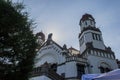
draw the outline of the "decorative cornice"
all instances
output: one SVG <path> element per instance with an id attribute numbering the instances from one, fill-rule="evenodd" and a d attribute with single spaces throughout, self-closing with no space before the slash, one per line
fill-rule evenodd
<path id="1" fill-rule="evenodd" d="M 90 53 L 91 55 L 91 50 L 96 51 L 107 54 L 113 55 L 114 58 L 112 59 L 115 59 L 115 55 L 114 52 L 106 50 L 107 49 L 104 50 L 96 48 L 91 48 L 93 47 L 89 48 L 86 48 L 82 54 L 79 56 L 84 57 L 82 56 L 86 55 L 87 51 L 89 55 Z M 105 57 L 105 56 L 104 55 L 104 57 Z"/>
<path id="2" fill-rule="evenodd" d="M 114 54 L 114 52 L 104 49 L 106 50 L 104 50 L 96 48 L 92 48 L 92 50 L 95 50 L 108 53 L 110 54 Z"/>

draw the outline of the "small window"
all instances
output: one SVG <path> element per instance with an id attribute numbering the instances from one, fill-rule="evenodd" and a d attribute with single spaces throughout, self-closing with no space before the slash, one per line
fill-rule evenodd
<path id="1" fill-rule="evenodd" d="M 80 40 L 80 47 L 84 42 L 84 37 L 82 36 Z"/>
<path id="2" fill-rule="evenodd" d="M 95 39 L 95 37 L 93 32 L 92 35 L 94 41 Z"/>
<path id="3" fill-rule="evenodd" d="M 98 34 L 95 34 L 95 39 L 98 40 Z"/>
<path id="4" fill-rule="evenodd" d="M 87 22 L 85 22 L 85 25 L 87 25 Z"/>
<path id="5" fill-rule="evenodd" d="M 101 38 L 100 35 L 98 35 L 98 38 L 101 42 Z"/>
<path id="6" fill-rule="evenodd" d="M 101 41 L 101 39 L 100 34 L 92 33 L 93 40 L 97 40 Z"/>

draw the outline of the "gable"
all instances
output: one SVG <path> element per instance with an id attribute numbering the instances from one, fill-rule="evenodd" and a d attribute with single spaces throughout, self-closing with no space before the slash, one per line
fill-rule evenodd
<path id="1" fill-rule="evenodd" d="M 64 62 L 65 62 L 65 55 L 60 54 L 62 53 L 62 47 L 58 45 L 58 44 L 51 40 L 48 45 L 47 41 L 45 42 L 41 48 L 37 53 L 37 55 L 35 61 L 36 64 L 35 65 L 36 67 L 41 65 L 45 63 L 46 62 L 51 63 L 55 63 L 60 64 Z"/>

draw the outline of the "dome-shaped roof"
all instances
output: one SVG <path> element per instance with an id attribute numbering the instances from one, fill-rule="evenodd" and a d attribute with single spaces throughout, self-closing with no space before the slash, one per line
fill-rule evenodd
<path id="1" fill-rule="evenodd" d="M 95 24 L 95 20 L 92 16 L 92 15 L 85 13 L 87 14 L 84 14 L 80 20 L 79 25 L 82 25 L 80 24 L 86 20 L 90 20 L 94 22 Z"/>
<path id="2" fill-rule="evenodd" d="M 86 13 L 86 14 L 83 15 L 80 21 L 84 21 L 90 19 L 94 21 L 95 21 L 93 17 L 92 16 L 92 15 Z"/>
<path id="3" fill-rule="evenodd" d="M 39 37 L 39 35 L 44 42 L 45 40 L 45 36 L 43 32 L 41 31 L 42 32 L 38 32 L 36 35 L 36 37 Z"/>

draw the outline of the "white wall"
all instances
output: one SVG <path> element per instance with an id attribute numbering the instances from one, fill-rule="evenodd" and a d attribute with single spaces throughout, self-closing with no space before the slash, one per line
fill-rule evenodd
<path id="1" fill-rule="evenodd" d="M 82 31 L 84 27 L 88 27 L 90 24 L 91 27 L 95 27 L 95 22 L 94 24 L 93 20 L 91 25 L 91 20 L 84 20 L 86 21 L 81 21 L 81 25 L 80 28 L 81 26 L 81 31 Z M 86 24 L 87 22 L 87 26 Z"/>
<path id="2" fill-rule="evenodd" d="M 93 40 L 93 47 L 100 49 L 105 50 L 105 47 L 102 41 Z"/>
<path id="3" fill-rule="evenodd" d="M 65 68 L 66 69 L 65 72 L 65 76 L 66 78 L 73 77 L 77 77 L 77 69 L 76 62 L 74 61 L 70 61 L 72 62 L 67 62 Z"/>
<path id="4" fill-rule="evenodd" d="M 93 55 L 89 55 L 88 58 L 87 58 L 90 65 L 90 66 L 94 66 L 89 68 L 91 69 L 91 73 L 100 73 L 100 71 L 98 67 L 100 67 L 100 63 L 103 62 L 104 62 L 110 65 L 111 67 L 111 69 L 115 69 L 118 68 L 117 63 L 116 65 L 116 60 L 102 57 L 98 57 Z"/>
<path id="5" fill-rule="evenodd" d="M 65 66 L 67 65 L 63 64 L 65 65 L 58 66 L 57 68 L 57 72 L 60 76 L 62 73 L 65 73 L 66 67 Z"/>
<path id="6" fill-rule="evenodd" d="M 100 32 L 89 30 L 85 31 L 84 31 L 80 37 L 79 40 L 80 40 L 83 35 L 84 37 L 84 42 L 80 47 L 80 52 L 82 53 L 86 48 L 86 43 L 88 42 L 92 42 L 93 43 L 93 47 L 96 48 L 100 49 L 105 50 L 105 46 L 103 40 L 101 32 Z M 101 36 L 101 41 L 97 40 L 93 40 L 92 33 L 100 34 L 101 35 L 100 38 Z"/>
<path id="7" fill-rule="evenodd" d="M 45 54 L 42 56 L 40 58 L 36 64 L 34 65 L 37 67 L 38 67 L 46 62 L 49 63 L 57 63 L 58 60 L 57 59 L 55 55 L 48 53 L 50 54 Z"/>
<path id="8" fill-rule="evenodd" d="M 74 61 L 70 61 L 72 62 L 66 62 L 64 65 L 58 66 L 57 71 L 57 73 L 61 75 L 63 73 L 65 73 L 65 77 L 67 78 L 72 77 L 76 77 L 77 75 L 77 69 L 76 62 Z"/>

